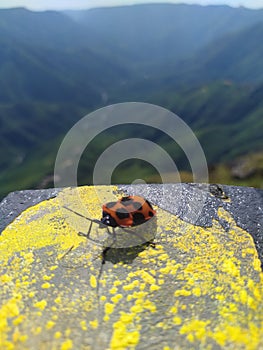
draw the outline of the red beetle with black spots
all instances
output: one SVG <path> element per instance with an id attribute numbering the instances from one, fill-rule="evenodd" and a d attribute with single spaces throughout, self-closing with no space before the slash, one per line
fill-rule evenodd
<path id="1" fill-rule="evenodd" d="M 86 219 L 90 222 L 90 225 L 87 233 L 79 232 L 79 235 L 90 239 L 90 234 L 93 223 L 99 224 L 101 228 L 106 227 L 110 234 L 108 227 L 113 227 L 113 234 L 114 242 L 116 239 L 116 234 L 114 228 L 119 227 L 123 228 L 124 231 L 137 236 L 141 238 L 142 244 L 146 241 L 134 232 L 127 229 L 127 227 L 131 227 L 139 225 L 145 223 L 156 215 L 156 212 L 153 208 L 149 201 L 140 196 L 125 196 L 114 202 L 108 202 L 102 206 L 102 216 L 101 220 L 91 219 L 80 214 L 69 208 L 65 207 L 68 210 Z M 112 247 L 106 247 L 103 251 L 103 263 L 104 265 L 107 251 Z"/>
<path id="2" fill-rule="evenodd" d="M 127 196 L 122 198 L 115 202 L 111 202 L 104 204 L 102 208 L 103 212 L 103 216 L 101 220 L 101 223 L 108 226 L 115 227 L 119 226 L 122 227 L 130 227 L 138 225 L 144 223 L 153 217 L 156 213 L 149 201 L 139 196 Z"/>

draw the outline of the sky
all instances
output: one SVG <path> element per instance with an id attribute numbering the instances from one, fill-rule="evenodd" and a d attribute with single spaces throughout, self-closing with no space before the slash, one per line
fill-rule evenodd
<path id="1" fill-rule="evenodd" d="M 0 8 L 23 7 L 33 10 L 44 10 L 51 9 L 55 10 L 74 9 L 87 9 L 96 7 L 107 6 L 130 5 L 134 4 L 159 2 L 160 3 L 185 3 L 192 4 L 209 5 L 209 4 L 213 5 L 224 4 L 235 7 L 243 6 L 249 8 L 263 8 L 263 0 L 0 0 Z"/>

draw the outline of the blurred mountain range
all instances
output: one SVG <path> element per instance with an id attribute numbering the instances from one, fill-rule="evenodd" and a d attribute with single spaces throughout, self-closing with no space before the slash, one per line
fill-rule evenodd
<path id="1" fill-rule="evenodd" d="M 262 133 L 263 115 L 263 11 L 219 6 L 153 4 L 61 12 L 32 12 L 22 8 L 0 10 L 0 196 L 16 189 L 51 185 L 55 154 L 64 135 L 81 117 L 100 107 L 117 102 L 138 101 L 150 102 L 168 108 L 180 116 L 194 130 L 204 149 L 209 165 L 225 164 L 242 155 L 263 150 Z M 79 183 L 91 183 L 93 167 L 99 154 L 112 142 L 139 134 L 134 128 L 110 131 L 95 139 L 90 152 L 85 152 L 79 170 Z M 190 170 L 183 155 L 160 133 L 146 130 L 142 136 L 153 140 L 169 151 L 182 171 Z M 133 169 L 147 178 L 153 177 L 152 169 L 145 164 L 128 162 L 115 175 L 115 182 L 129 181 L 127 174 Z"/>

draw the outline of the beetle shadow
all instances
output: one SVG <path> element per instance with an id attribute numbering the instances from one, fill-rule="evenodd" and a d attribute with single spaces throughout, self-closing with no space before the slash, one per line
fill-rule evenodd
<path id="1" fill-rule="evenodd" d="M 133 262 L 142 251 L 146 250 L 149 246 L 154 247 L 155 245 L 154 240 L 156 236 L 157 230 L 157 219 L 158 218 L 154 217 L 143 224 L 130 228 L 127 230 L 123 230 L 122 234 L 117 234 L 114 242 L 105 247 L 102 254 L 103 262 L 104 264 L 107 260 L 113 264 L 116 264 L 122 262 L 126 264 Z"/>
<path id="2" fill-rule="evenodd" d="M 128 248 L 113 248 L 109 247 L 104 249 L 103 256 L 103 260 L 104 264 L 107 261 L 113 263 L 111 264 L 116 264 L 121 262 L 125 264 L 128 264 L 133 262 L 133 260 L 137 258 L 140 253 L 148 248 L 149 246 L 154 247 L 155 245 L 153 241 L 149 242 L 147 242 L 143 244 L 136 246 Z"/>

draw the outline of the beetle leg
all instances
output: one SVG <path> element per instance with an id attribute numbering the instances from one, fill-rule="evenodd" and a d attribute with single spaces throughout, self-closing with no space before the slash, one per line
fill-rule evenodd
<path id="1" fill-rule="evenodd" d="M 112 236 L 113 234 L 113 242 L 107 247 L 105 247 L 102 253 L 102 264 L 105 264 L 107 253 L 112 247 L 116 242 L 116 233 L 114 229 L 115 228 L 112 228 L 112 233 L 111 234 L 111 231 L 110 231 L 108 226 L 107 225 L 107 230 L 110 235 L 112 234 Z"/>
<path id="2" fill-rule="evenodd" d="M 79 232 L 78 231 L 78 235 L 86 238 L 89 239 L 90 234 L 93 222 L 90 222 L 89 228 L 87 233 Z"/>
<path id="3" fill-rule="evenodd" d="M 93 222 L 90 222 L 90 224 L 89 229 L 87 234 L 87 238 L 89 238 L 92 226 Z"/>

